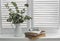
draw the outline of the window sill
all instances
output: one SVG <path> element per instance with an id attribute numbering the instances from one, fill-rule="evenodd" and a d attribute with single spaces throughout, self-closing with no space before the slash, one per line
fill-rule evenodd
<path id="1" fill-rule="evenodd" d="M 48 34 L 46 34 L 46 37 L 42 37 L 39 39 L 46 39 L 50 38 L 48 39 L 55 38 L 60 38 L 60 29 L 57 33 L 53 33 L 52 35 L 52 33 Z M 4 38 L 15 39 L 27 39 L 23 36 L 24 37 L 14 37 L 14 34 L 0 34 L 0 38 Z"/>
<path id="2" fill-rule="evenodd" d="M 3 34 L 5 35 L 0 35 L 0 38 L 4 38 L 15 39 L 27 39 L 23 36 L 24 37 L 14 37 L 14 35 L 10 34 Z M 46 37 L 42 37 L 39 39 L 43 39 L 54 38 L 60 38 L 60 35 L 53 35 L 55 36 L 51 35 L 53 36 L 47 36 L 46 34 Z"/>

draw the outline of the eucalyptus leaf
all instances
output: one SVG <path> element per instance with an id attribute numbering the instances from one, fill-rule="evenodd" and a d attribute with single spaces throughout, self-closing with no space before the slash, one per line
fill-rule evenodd
<path id="1" fill-rule="evenodd" d="M 6 3 L 8 4 L 5 4 L 5 6 L 8 10 L 9 12 L 9 16 L 7 20 L 7 22 L 12 22 L 14 24 L 18 24 L 22 23 L 27 20 L 30 20 L 31 18 L 31 17 L 27 15 L 23 16 L 24 12 L 25 14 L 26 9 L 24 8 L 21 10 L 19 10 L 17 5 L 16 2 L 11 2 L 13 6 L 14 6 L 16 10 L 15 11 L 17 12 L 12 11 L 12 10 L 8 5 L 10 4 Z M 27 4 L 23 4 L 27 7 L 30 5 Z M 20 11 L 21 11 L 21 12 L 20 13 Z"/>
<path id="2" fill-rule="evenodd" d="M 26 4 L 24 5 L 27 7 L 30 5 Z"/>

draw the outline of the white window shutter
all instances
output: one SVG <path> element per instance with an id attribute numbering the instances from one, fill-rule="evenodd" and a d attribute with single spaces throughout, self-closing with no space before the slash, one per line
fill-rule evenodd
<path id="1" fill-rule="evenodd" d="M 33 25 L 34 23 L 33 27 L 44 27 L 57 28 L 59 24 L 59 0 L 33 0 Z"/>
<path id="2" fill-rule="evenodd" d="M 2 28 L 12 28 L 12 26 L 10 22 L 7 22 L 6 18 L 7 19 L 9 15 L 8 9 L 6 9 L 5 4 L 8 3 L 12 2 L 12 1 L 17 3 L 19 10 L 23 10 L 21 9 L 24 8 L 24 4 L 27 3 L 27 0 L 1 0 L 1 11 L 2 23 Z M 23 27 L 27 27 L 27 22 L 25 22 L 20 25 Z M 12 5 L 11 3 L 10 6 L 10 7 L 14 9 L 12 10 L 15 10 L 13 6 Z"/>
<path id="3" fill-rule="evenodd" d="M 33 15 L 32 13 L 33 17 L 33 27 L 49 27 L 52 28 L 50 27 L 57 28 L 58 27 L 59 21 L 59 0 L 33 0 Z M 23 5 L 28 1 L 26 0 L 1 0 L 1 8 L 2 22 L 2 27 L 5 28 L 11 28 L 11 23 L 6 21 L 6 20 L 8 16 L 8 11 L 4 5 L 4 3 L 5 5 L 7 1 L 8 3 L 12 1 L 18 2 L 16 3 L 20 5 L 18 5 L 19 7 L 22 6 L 22 7 L 18 9 L 22 9 L 23 6 L 21 5 Z M 25 22 L 21 25 L 24 27 L 28 26 L 27 25 L 27 23 Z"/>

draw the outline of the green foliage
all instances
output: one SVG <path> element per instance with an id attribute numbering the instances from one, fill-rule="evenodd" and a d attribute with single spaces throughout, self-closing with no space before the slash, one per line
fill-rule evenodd
<path id="1" fill-rule="evenodd" d="M 12 22 L 14 24 L 18 24 L 22 23 L 27 20 L 30 20 L 31 18 L 31 17 L 27 15 L 23 16 L 23 15 L 25 12 L 25 8 L 23 8 L 23 9 L 19 11 L 18 7 L 16 3 L 17 2 L 11 2 L 11 3 L 15 8 L 16 12 L 15 12 L 9 7 L 8 2 L 6 5 L 5 3 L 5 7 L 8 9 L 9 13 L 9 18 L 8 16 L 7 22 Z M 28 9 L 28 4 L 23 5 L 26 6 Z"/>
<path id="2" fill-rule="evenodd" d="M 26 4 L 24 5 L 27 7 L 30 5 Z"/>

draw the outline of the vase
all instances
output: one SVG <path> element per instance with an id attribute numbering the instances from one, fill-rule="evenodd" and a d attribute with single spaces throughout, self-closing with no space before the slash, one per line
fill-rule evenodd
<path id="1" fill-rule="evenodd" d="M 15 25 L 15 29 L 14 34 L 15 32 L 14 36 L 17 37 L 23 37 L 24 35 L 24 33 L 22 31 L 22 26 L 21 28 L 20 24 L 13 24 Z"/>

